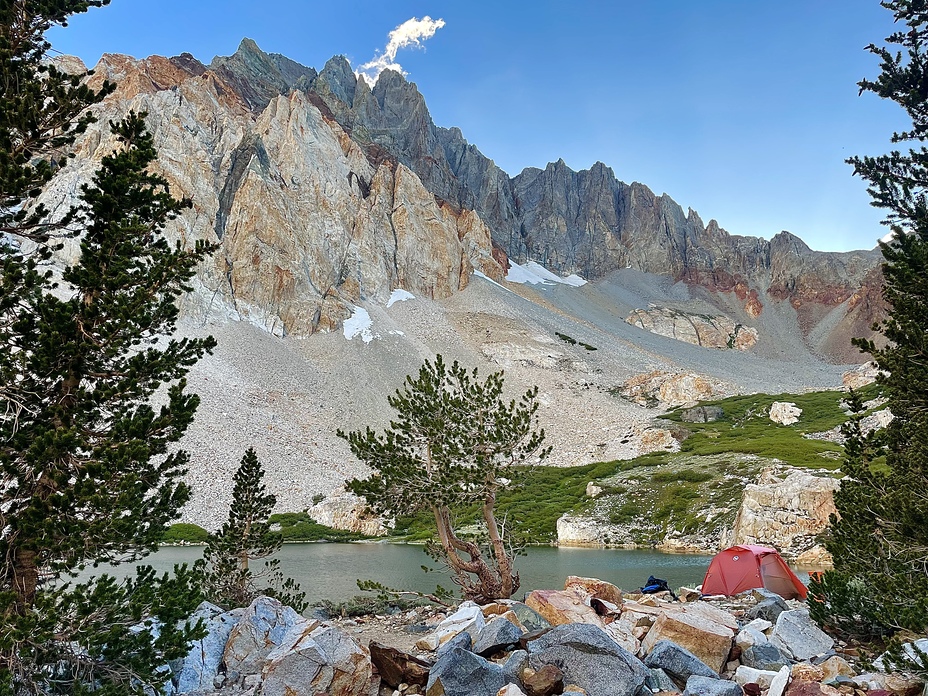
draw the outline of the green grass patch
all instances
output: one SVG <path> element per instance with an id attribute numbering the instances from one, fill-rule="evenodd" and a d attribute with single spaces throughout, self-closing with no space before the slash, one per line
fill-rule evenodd
<path id="1" fill-rule="evenodd" d="M 836 391 L 822 391 L 803 394 L 756 394 L 700 403 L 700 406 L 720 406 L 724 412 L 724 418 L 711 423 L 682 423 L 681 416 L 683 409 L 672 411 L 664 417 L 680 424 L 692 433 L 681 445 L 681 453 L 704 456 L 734 452 L 779 459 L 794 466 L 820 468 L 838 468 L 844 451 L 840 446 L 829 442 L 804 438 L 804 434 L 825 431 L 845 423 L 847 416 L 839 405 L 845 393 Z M 786 427 L 770 421 L 768 415 L 771 404 L 776 401 L 794 402 L 802 411 L 799 421 Z M 874 384 L 861 390 L 865 400 L 873 398 L 879 394 Z"/>
<path id="2" fill-rule="evenodd" d="M 162 543 L 171 544 L 183 543 L 200 544 L 205 543 L 209 533 L 206 529 L 195 524 L 189 523 L 176 523 L 166 529 L 161 539 Z"/>
<path id="3" fill-rule="evenodd" d="M 679 482 L 700 483 L 708 481 L 713 478 L 713 474 L 703 471 L 698 471 L 691 469 L 683 469 L 678 471 L 667 470 L 653 473 L 651 476 L 651 480 L 658 483 L 672 483 Z"/>
<path id="4" fill-rule="evenodd" d="M 371 538 L 359 533 L 335 529 L 317 523 L 304 512 L 291 513 L 272 514 L 268 521 L 273 525 L 279 525 L 284 541 L 322 541 L 343 542 L 361 540 Z"/>

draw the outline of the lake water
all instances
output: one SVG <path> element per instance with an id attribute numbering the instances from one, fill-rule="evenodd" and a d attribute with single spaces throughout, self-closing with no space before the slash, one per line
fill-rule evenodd
<path id="1" fill-rule="evenodd" d="M 430 592 L 439 584 L 449 589 L 456 589 L 447 575 L 438 572 L 424 573 L 420 566 L 435 566 L 419 545 L 379 543 L 309 543 L 284 545 L 277 555 L 283 573 L 298 580 L 311 604 L 323 600 L 342 601 L 359 593 L 356 579 L 371 579 L 393 588 Z M 516 596 L 535 589 L 562 589 L 568 575 L 593 577 L 608 581 L 627 591 L 635 590 L 646 583 L 649 575 L 665 579 L 671 587 L 694 586 L 702 582 L 711 557 L 698 555 L 661 553 L 656 551 L 558 547 L 528 547 L 526 556 L 516 558 L 516 567 L 520 571 L 522 586 Z M 176 564 L 193 562 L 202 557 L 202 547 L 164 547 L 142 561 L 160 571 L 168 571 Z M 123 565 L 107 571 L 119 577 L 133 572 L 133 566 Z"/>

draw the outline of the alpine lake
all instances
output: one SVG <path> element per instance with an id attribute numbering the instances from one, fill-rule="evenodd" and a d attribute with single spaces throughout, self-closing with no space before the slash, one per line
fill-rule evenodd
<path id="1" fill-rule="evenodd" d="M 325 600 L 340 602 L 359 594 L 357 580 L 373 580 L 390 588 L 432 593 L 438 584 L 447 589 L 456 589 L 449 577 L 425 553 L 421 545 L 396 543 L 358 542 L 354 543 L 287 543 L 275 555 L 285 576 L 293 577 L 301 586 L 311 605 Z M 666 580 L 672 589 L 682 586 L 694 587 L 702 582 L 711 557 L 706 555 L 664 553 L 659 551 L 572 547 L 530 546 L 514 561 L 521 577 L 521 587 L 514 597 L 518 598 L 535 589 L 561 589 L 569 575 L 593 577 L 610 582 L 626 591 L 634 591 L 646 584 L 650 575 Z M 191 564 L 202 557 L 203 546 L 165 546 L 139 563 L 150 565 L 160 572 L 170 571 L 175 564 Z M 123 564 L 115 567 L 103 566 L 93 570 L 93 574 L 107 573 L 120 577 L 133 573 L 135 564 Z M 253 561 L 252 569 L 263 569 L 263 561 Z M 800 572 L 800 578 L 806 581 L 809 576 Z M 425 573 L 423 566 L 433 570 Z"/>

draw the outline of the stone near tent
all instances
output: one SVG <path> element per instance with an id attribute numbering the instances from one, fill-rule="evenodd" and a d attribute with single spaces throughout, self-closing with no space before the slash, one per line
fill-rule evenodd
<path id="1" fill-rule="evenodd" d="M 602 621 L 596 613 L 587 603 L 589 595 L 581 589 L 573 587 L 567 590 L 558 591 L 554 590 L 536 590 L 530 593 L 526 599 L 525 604 L 538 613 L 553 626 L 574 623 L 588 623 L 601 626 Z"/>
<path id="2" fill-rule="evenodd" d="M 500 616 L 486 624 L 479 634 L 473 645 L 472 651 L 483 657 L 488 657 L 510 646 L 518 644 L 520 638 L 524 632 L 510 621 Z"/>
<path id="3" fill-rule="evenodd" d="M 633 655 L 619 646 L 599 627 L 587 624 L 564 624 L 556 627 L 538 639 L 529 643 L 529 666 L 537 671 L 547 664 L 557 665 L 564 673 L 564 683 L 579 686 L 589 696 L 635 696 L 649 675 L 648 669 Z"/>
<path id="4" fill-rule="evenodd" d="M 790 668 L 787 666 L 783 666 L 778 672 L 777 676 L 772 680 L 767 696 L 782 696 L 790 679 Z"/>
<path id="5" fill-rule="evenodd" d="M 707 665 L 690 651 L 668 640 L 662 640 L 657 643 L 644 660 L 644 664 L 648 667 L 661 669 L 680 685 L 685 685 L 690 676 L 696 675 L 713 678 L 718 678 L 719 674 Z"/>
<path id="6" fill-rule="evenodd" d="M 768 642 L 754 645 L 743 651 L 740 659 L 743 664 L 756 669 L 763 670 L 778 670 L 785 666 L 791 665 L 793 661 L 788 654 L 786 654 L 778 647 L 772 643 Z"/>
<path id="7" fill-rule="evenodd" d="M 778 671 L 772 670 L 761 670 L 750 667 L 746 665 L 740 665 L 736 670 L 734 676 L 734 681 L 741 686 L 750 683 L 758 684 L 762 689 L 769 689 L 773 679 L 777 676 Z"/>
<path id="8" fill-rule="evenodd" d="M 677 612 L 660 614 L 642 643 L 642 649 L 649 654 L 661 640 L 668 640 L 688 650 L 717 673 L 721 672 L 727 660 L 732 644 L 734 633 L 731 629 L 699 616 Z"/>
<path id="9" fill-rule="evenodd" d="M 826 653 L 834 647 L 834 640 L 820 629 L 812 622 L 807 609 L 797 609 L 783 612 L 778 616 L 772 635 L 783 643 L 797 660 L 807 660 Z"/>
<path id="10" fill-rule="evenodd" d="M 578 588 L 584 591 L 593 597 L 609 602 L 615 605 L 621 605 L 623 598 L 622 590 L 610 583 L 595 578 L 591 578 L 575 576 L 568 576 L 565 582 L 564 590 L 568 590 L 574 588 Z"/>
<path id="11" fill-rule="evenodd" d="M 791 671 L 791 679 L 795 681 L 819 682 L 824 680 L 824 671 L 820 666 L 805 662 L 801 662 L 792 666 Z"/>
<path id="12" fill-rule="evenodd" d="M 431 670 L 426 688 L 426 696 L 495 696 L 507 683 L 502 667 L 461 648 L 456 648 L 441 655 Z"/>
<path id="13" fill-rule="evenodd" d="M 219 666 L 222 662 L 226 643 L 232 630 L 239 621 L 244 610 L 240 609 L 226 612 L 214 604 L 205 601 L 200 604 L 187 621 L 187 625 L 195 624 L 200 618 L 204 621 L 207 634 L 202 639 L 191 642 L 191 650 L 183 659 L 172 663 L 173 681 L 176 691 L 182 693 L 212 687 L 214 678 L 218 675 Z"/>
<path id="14" fill-rule="evenodd" d="M 729 612 L 709 602 L 699 602 L 680 607 L 672 606 L 673 610 L 692 616 L 697 616 L 729 628 L 734 633 L 740 629 L 740 625 L 737 619 Z"/>
<path id="15" fill-rule="evenodd" d="M 840 690 L 829 685 L 814 681 L 798 680 L 794 679 L 788 686 L 785 692 L 786 696 L 845 696 Z M 868 696 L 880 696 L 872 692 L 868 692 Z"/>
<path id="16" fill-rule="evenodd" d="M 741 687 L 735 682 L 702 676 L 694 675 L 687 682 L 684 692 L 684 696 L 744 696 Z"/>
<path id="17" fill-rule="evenodd" d="M 778 596 L 774 596 L 762 600 L 745 612 L 745 618 L 750 619 L 761 619 L 770 622 L 771 624 L 775 623 L 778 617 L 783 611 L 787 611 L 789 607 L 783 599 Z"/>
<path id="18" fill-rule="evenodd" d="M 231 630 L 224 652 L 223 660 L 228 672 L 236 672 L 243 675 L 259 673 L 268 654 L 281 643 L 291 628 L 297 624 L 305 625 L 312 624 L 317 626 L 319 622 L 311 622 L 303 618 L 293 609 L 270 597 L 262 596 L 255 599 L 244 612 L 238 624 Z"/>
<path id="19" fill-rule="evenodd" d="M 261 696 L 290 696 L 303 693 L 324 693 L 330 696 L 365 696 L 369 690 L 372 678 L 372 665 L 369 652 L 339 628 L 325 625 L 309 630 L 303 626 L 298 625 L 293 627 L 279 646 L 269 653 L 262 671 Z"/>
<path id="20" fill-rule="evenodd" d="M 923 638 L 914 641 L 903 643 L 901 647 L 903 655 L 912 660 L 919 660 L 918 653 L 928 653 L 928 638 Z M 887 671 L 889 666 L 885 662 L 888 655 L 884 653 L 874 661 L 874 667 L 882 671 Z"/>
<path id="21" fill-rule="evenodd" d="M 755 645 L 763 644 L 768 642 L 766 635 L 762 632 L 751 626 L 745 626 L 740 632 L 736 634 L 734 641 L 736 646 L 738 646 L 743 652 Z"/>
<path id="22" fill-rule="evenodd" d="M 823 671 L 823 676 L 822 681 L 827 681 L 838 676 L 846 676 L 853 677 L 855 672 L 848 662 L 840 656 L 834 655 L 819 664 L 819 666 Z"/>

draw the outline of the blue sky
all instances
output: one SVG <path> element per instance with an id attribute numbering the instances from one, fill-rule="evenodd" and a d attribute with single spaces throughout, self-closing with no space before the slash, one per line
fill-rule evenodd
<path id="1" fill-rule="evenodd" d="M 395 58 L 422 93 L 438 126 L 459 126 L 467 139 L 510 174 L 562 158 L 575 170 L 603 161 L 625 182 L 638 181 L 717 222 L 731 233 L 769 237 L 786 228 L 818 250 L 870 248 L 887 231 L 879 223 L 884 214 L 870 206 L 865 185 L 843 160 L 854 154 L 879 154 L 890 150 L 889 134 L 907 126 L 901 109 L 870 94 L 858 96 L 857 80 L 877 75 L 877 60 L 863 49 L 892 31 L 892 16 L 874 0 L 778 0 L 772 3 L 737 0 L 494 0 L 445 1 L 393 0 L 265 0 L 259 3 L 234 0 L 113 0 L 110 6 L 73 18 L 69 26 L 49 33 L 54 48 L 94 64 L 104 51 L 139 56 L 191 53 L 206 64 L 216 55 L 230 55 L 245 35 L 263 48 L 320 69 L 329 57 L 341 53 L 358 67 L 385 47 L 389 32 L 410 18 L 428 16 L 446 22 L 421 48 L 400 49 Z"/>

